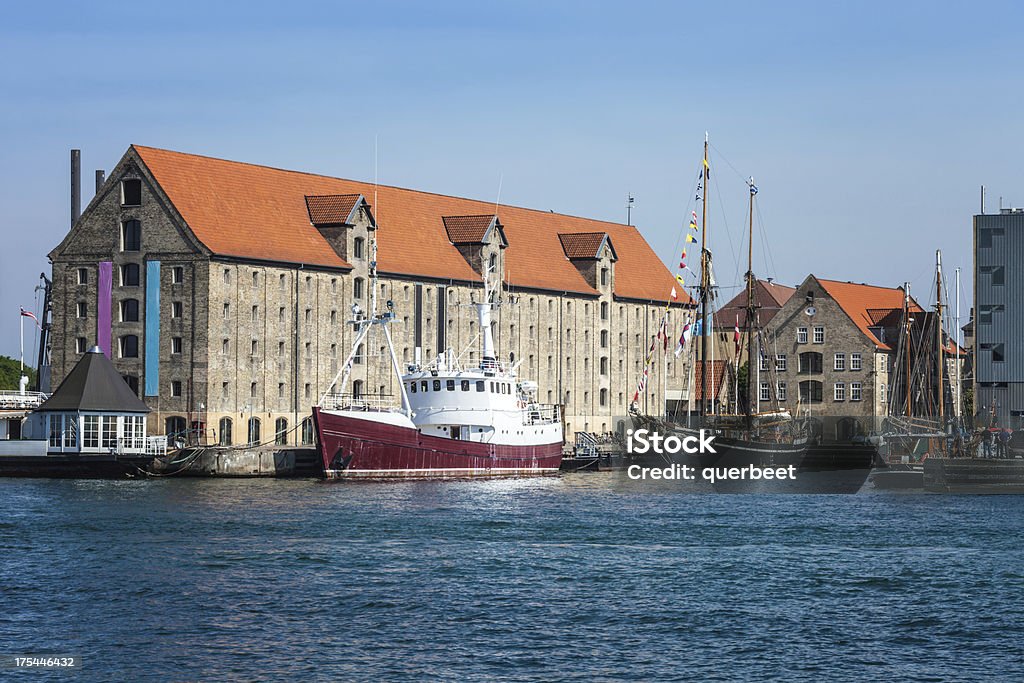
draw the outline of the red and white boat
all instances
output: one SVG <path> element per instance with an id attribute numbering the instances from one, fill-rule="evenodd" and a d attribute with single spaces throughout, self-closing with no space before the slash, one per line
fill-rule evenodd
<path id="1" fill-rule="evenodd" d="M 332 385 L 340 393 L 327 393 L 313 411 L 326 478 L 460 478 L 545 475 L 559 472 L 564 436 L 559 406 L 536 403 L 537 384 L 517 378 L 516 366 L 498 361 L 491 329 L 491 310 L 499 305 L 489 270 L 484 277 L 483 302 L 475 303 L 482 340 L 482 360 L 478 367 L 462 367 L 456 354 L 449 349 L 425 365 L 412 364 L 400 369 L 388 327 L 395 319 L 390 301 L 384 313 L 376 314 L 375 285 L 369 289 L 374 295 L 369 315 L 353 307 L 357 335 L 339 380 Z M 382 331 L 401 394 L 399 407 L 382 398 L 345 393 L 357 349 L 375 327 Z M 370 277 L 376 278 L 373 254 Z"/>

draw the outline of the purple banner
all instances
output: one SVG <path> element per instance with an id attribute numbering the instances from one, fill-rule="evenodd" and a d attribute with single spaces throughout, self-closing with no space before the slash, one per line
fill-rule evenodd
<path id="1" fill-rule="evenodd" d="M 111 347 L 112 315 L 112 287 L 113 273 L 112 262 L 99 262 L 97 313 L 97 344 L 108 358 L 112 358 Z"/>

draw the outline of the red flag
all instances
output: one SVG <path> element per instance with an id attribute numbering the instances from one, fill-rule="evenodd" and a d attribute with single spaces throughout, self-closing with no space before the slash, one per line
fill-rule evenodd
<path id="1" fill-rule="evenodd" d="M 734 336 L 735 350 L 738 355 L 740 348 L 740 331 L 738 319 L 738 313 L 736 319 L 734 330 Z"/>
<path id="2" fill-rule="evenodd" d="M 27 311 L 22 307 L 20 308 L 21 316 L 31 318 L 38 326 L 39 324 L 38 319 L 34 313 Z"/>

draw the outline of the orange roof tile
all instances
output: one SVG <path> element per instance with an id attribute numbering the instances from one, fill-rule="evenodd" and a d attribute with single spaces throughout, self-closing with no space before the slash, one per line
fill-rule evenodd
<path id="1" fill-rule="evenodd" d="M 717 398 L 724 387 L 724 383 L 727 362 L 722 360 L 709 361 L 712 367 L 708 377 L 708 388 L 712 396 Z M 694 382 L 692 394 L 695 401 L 703 400 L 703 363 L 696 362 L 694 366 Z"/>
<path id="2" fill-rule="evenodd" d="M 839 305 L 864 334 L 874 341 L 880 348 L 888 350 L 891 348 L 873 335 L 869 328 L 877 324 L 877 313 L 883 311 L 902 310 L 905 291 L 901 288 L 890 288 L 871 285 L 834 281 L 816 278 L 826 291 Z M 911 298 L 911 310 L 916 312 L 924 310 Z"/>
<path id="3" fill-rule="evenodd" d="M 558 236 L 566 257 L 570 259 L 597 259 L 600 255 L 599 250 L 609 236 L 604 232 L 588 232 L 584 233 L 560 233 Z"/>
<path id="4" fill-rule="evenodd" d="M 305 196 L 310 221 L 314 225 L 340 225 L 348 223 L 361 195 L 357 194 L 349 194 L 345 195 L 321 195 Z"/>
<path id="5" fill-rule="evenodd" d="M 471 244 L 483 242 L 488 230 L 495 219 L 495 215 L 456 216 L 443 216 L 442 220 L 449 239 L 454 244 Z"/>
<path id="6" fill-rule="evenodd" d="M 480 278 L 450 242 L 442 220 L 444 216 L 495 215 L 494 202 L 479 201 L 224 160 L 141 146 L 132 146 L 198 239 L 215 254 L 341 268 L 349 267 L 310 223 L 305 196 L 361 194 L 375 204 L 380 271 L 387 273 L 475 282 Z M 510 286 L 589 294 L 597 294 L 564 255 L 558 233 L 605 232 L 612 238 L 618 256 L 614 293 L 621 298 L 666 301 L 675 280 L 635 227 L 511 206 L 499 206 L 498 213 L 509 244 L 505 252 L 506 281 Z"/>

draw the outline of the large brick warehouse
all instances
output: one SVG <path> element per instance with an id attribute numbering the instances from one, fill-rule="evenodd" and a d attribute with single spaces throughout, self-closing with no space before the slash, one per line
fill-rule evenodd
<path id="1" fill-rule="evenodd" d="M 55 387 L 89 348 L 99 343 L 128 383 L 151 408 L 150 433 L 200 429 L 208 441 L 237 444 L 279 436 L 282 445 L 312 442 L 311 408 L 331 383 L 351 348 L 351 305 L 368 306 L 370 241 L 378 245 L 379 301 L 393 301 L 398 323 L 391 327 L 400 361 L 428 360 L 449 347 L 470 363 L 478 356 L 472 298 L 480 296 L 482 270 L 492 267 L 503 276 L 502 300 L 496 331 L 500 355 L 520 361 L 520 375 L 539 383 L 539 400 L 564 405 L 567 433 L 615 431 L 632 394 L 673 284 L 673 277 L 635 227 L 542 211 L 328 177 L 139 146 L 130 147 L 62 242 L 49 254 L 53 267 L 53 383 Z M 396 395 L 390 364 L 377 345 L 359 350 L 355 365 L 356 389 L 367 394 Z M 648 412 L 662 412 L 666 400 L 679 399 L 686 374 L 680 362 L 656 363 L 639 408 Z M 669 329 L 678 329 L 684 295 L 671 311 Z"/>

